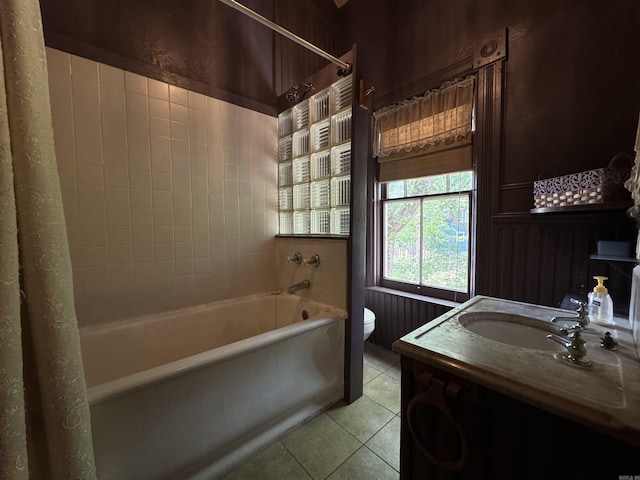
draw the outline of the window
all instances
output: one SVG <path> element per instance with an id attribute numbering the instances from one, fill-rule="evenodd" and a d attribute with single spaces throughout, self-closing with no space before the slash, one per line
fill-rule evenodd
<path id="1" fill-rule="evenodd" d="M 446 83 L 438 89 L 430 91 L 423 96 L 382 109 L 374 114 L 375 125 L 374 150 L 379 162 L 380 231 L 379 236 L 379 277 L 381 286 L 462 302 L 470 297 L 473 271 L 471 265 L 473 238 L 472 210 L 474 186 L 472 158 L 472 146 L 474 91 L 474 76 Z"/>
<path id="2" fill-rule="evenodd" d="M 457 300 L 469 297 L 469 271 L 470 262 L 471 222 L 470 210 L 473 179 L 472 171 L 466 171 L 413 179 L 387 182 L 381 185 L 382 231 L 381 285 L 422 294 Z"/>

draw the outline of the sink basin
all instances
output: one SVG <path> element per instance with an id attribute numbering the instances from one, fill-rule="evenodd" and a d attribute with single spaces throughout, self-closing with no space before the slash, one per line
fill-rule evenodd
<path id="1" fill-rule="evenodd" d="M 460 324 L 473 333 L 495 341 L 525 348 L 556 352 L 567 351 L 560 344 L 547 340 L 546 337 L 549 333 L 558 334 L 559 330 L 558 326 L 545 321 L 518 315 L 499 312 L 473 312 L 460 315 L 458 319 Z"/>

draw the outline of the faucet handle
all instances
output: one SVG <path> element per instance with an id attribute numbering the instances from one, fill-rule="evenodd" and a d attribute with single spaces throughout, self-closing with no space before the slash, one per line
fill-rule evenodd
<path id="1" fill-rule="evenodd" d="M 304 263 L 309 266 L 315 267 L 319 267 L 320 263 L 320 259 L 319 255 L 315 254 L 310 257 L 306 259 L 304 259 Z"/>
<path id="2" fill-rule="evenodd" d="M 582 323 L 576 322 L 575 324 L 566 326 L 560 329 L 560 333 L 571 336 L 571 335 L 578 334 L 582 331 L 583 327 Z"/>
<path id="3" fill-rule="evenodd" d="M 587 317 L 588 313 L 588 306 L 587 302 L 584 302 L 574 298 L 570 298 L 570 302 L 579 306 L 576 310 L 577 313 L 579 318 L 583 320 Z"/>
<path id="4" fill-rule="evenodd" d="M 301 264 L 303 259 L 301 254 L 298 250 L 298 252 L 296 252 L 292 255 L 288 256 L 287 259 L 290 263 Z"/>

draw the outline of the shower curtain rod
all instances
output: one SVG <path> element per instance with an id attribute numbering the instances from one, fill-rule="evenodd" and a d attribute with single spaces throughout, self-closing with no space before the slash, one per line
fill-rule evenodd
<path id="1" fill-rule="evenodd" d="M 343 69 L 345 74 L 350 70 L 351 65 L 333 56 L 307 41 L 257 13 L 234 0 L 218 0 L 227 5 L 235 9 L 286 37 L 337 65 Z"/>

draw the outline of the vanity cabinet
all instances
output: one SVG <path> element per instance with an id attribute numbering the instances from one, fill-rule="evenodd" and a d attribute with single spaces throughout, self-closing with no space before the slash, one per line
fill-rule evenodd
<path id="1" fill-rule="evenodd" d="M 617 479 L 629 475 L 640 475 L 640 448 L 591 429 L 585 423 L 562 417 L 515 396 L 502 394 L 465 378 L 463 371 L 458 375 L 419 361 L 403 354 L 401 358 L 402 376 L 402 390 L 401 457 L 400 480 L 459 479 L 469 480 L 534 479 Z"/>

